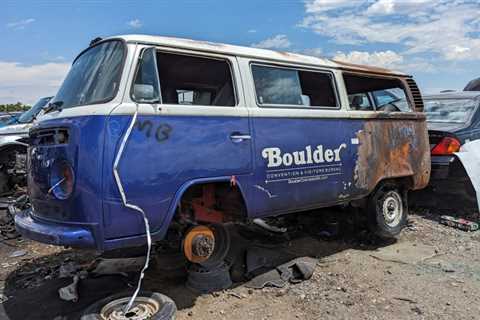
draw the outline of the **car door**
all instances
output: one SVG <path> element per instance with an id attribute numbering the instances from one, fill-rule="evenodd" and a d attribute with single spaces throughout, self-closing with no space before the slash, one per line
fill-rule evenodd
<path id="1" fill-rule="evenodd" d="M 181 188 L 192 181 L 222 178 L 236 176 L 239 182 L 251 174 L 251 141 L 248 111 L 245 106 L 238 75 L 238 66 L 235 57 L 220 55 L 199 53 L 191 51 L 161 48 L 157 50 L 156 59 L 160 83 L 161 102 L 154 104 L 156 110 L 154 114 L 142 113 L 139 117 L 124 152 L 119 169 L 126 194 L 129 202 L 140 206 L 149 217 L 152 233 L 164 227 L 163 223 L 174 202 L 174 197 Z M 110 179 L 105 209 L 106 238 L 115 238 L 144 233 L 142 216 L 122 206 L 114 180 Z M 112 162 L 116 145 L 112 145 L 106 152 L 108 164 Z M 133 104 L 124 104 L 123 109 L 131 108 Z M 112 172 L 110 167 L 105 172 Z M 145 110 L 152 110 L 145 106 Z"/>
<path id="2" fill-rule="evenodd" d="M 252 186 L 252 192 L 255 204 L 254 215 L 264 216 L 333 204 L 347 197 L 348 185 L 352 180 L 355 152 L 351 151 L 349 133 L 347 129 L 348 118 L 342 118 L 333 73 L 320 70 L 306 70 L 299 68 L 251 63 L 248 67 L 242 65 L 242 70 L 248 69 L 250 73 L 252 101 L 250 102 L 254 145 L 254 174 Z"/>

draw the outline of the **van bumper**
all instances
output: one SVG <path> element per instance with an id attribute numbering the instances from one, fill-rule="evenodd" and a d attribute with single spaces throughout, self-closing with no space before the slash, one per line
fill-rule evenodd
<path id="1" fill-rule="evenodd" d="M 45 221 L 33 216 L 30 209 L 17 214 L 15 217 L 15 225 L 18 232 L 23 236 L 32 240 L 48 244 L 63 246 L 68 246 L 78 248 L 92 249 L 96 248 L 94 236 L 92 232 L 87 228 L 74 225 L 67 225 Z"/>

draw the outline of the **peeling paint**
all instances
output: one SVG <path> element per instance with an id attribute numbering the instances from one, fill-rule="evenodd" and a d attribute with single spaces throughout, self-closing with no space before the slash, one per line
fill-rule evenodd
<path id="1" fill-rule="evenodd" d="M 254 187 L 266 193 L 270 199 L 273 198 L 275 198 L 279 196 L 277 195 L 273 195 L 270 191 L 263 187 L 259 185 L 254 185 Z"/>
<path id="2" fill-rule="evenodd" d="M 359 141 L 358 156 L 355 168 L 355 187 L 370 191 L 374 189 L 379 181 L 390 178 L 408 177 L 412 178 L 412 189 L 420 189 L 426 186 L 429 180 L 430 174 L 430 162 L 429 143 L 425 121 L 405 120 L 406 121 L 391 120 L 367 121 L 363 129 L 357 132 L 357 137 Z"/>
<path id="3" fill-rule="evenodd" d="M 343 200 L 341 199 L 346 199 L 350 197 L 350 194 L 339 194 L 338 197 L 338 199 Z"/>

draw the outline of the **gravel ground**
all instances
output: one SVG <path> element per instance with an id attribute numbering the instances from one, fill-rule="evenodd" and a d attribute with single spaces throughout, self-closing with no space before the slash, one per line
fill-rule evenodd
<path id="1" fill-rule="evenodd" d="M 219 292 L 201 295 L 186 288 L 184 274 L 165 270 L 153 264 L 146 277 L 145 288 L 167 294 L 175 300 L 179 309 L 176 319 L 416 319 L 480 319 L 480 231 L 470 233 L 441 225 L 437 221 L 438 216 L 422 213 L 410 216 L 410 222 L 397 241 L 389 244 L 377 244 L 365 239 L 352 238 L 346 235 L 334 240 L 329 240 L 300 236 L 281 244 L 297 257 L 306 255 L 318 258 L 318 263 L 311 279 L 298 284 L 289 284 L 283 288 L 248 289 L 243 283 L 235 283 L 233 288 Z M 36 243 L 26 240 L 3 240 L 0 244 L 1 267 L 0 272 L 0 319 L 77 319 L 84 308 L 98 299 L 128 288 L 135 283 L 135 279 L 119 276 L 83 279 L 79 288 L 80 298 L 78 302 L 65 302 L 58 298 L 57 289 L 70 283 L 72 278 L 58 278 L 61 265 L 72 263 L 82 269 L 86 269 L 96 257 L 92 252 L 74 251 Z"/>

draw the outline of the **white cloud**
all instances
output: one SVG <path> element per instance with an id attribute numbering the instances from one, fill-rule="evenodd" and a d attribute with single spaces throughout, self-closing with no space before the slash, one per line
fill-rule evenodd
<path id="1" fill-rule="evenodd" d="M 143 22 L 142 24 L 141 20 L 137 19 L 133 19 L 133 20 L 128 21 L 127 24 L 130 27 L 136 29 L 141 28 L 143 26 Z"/>
<path id="2" fill-rule="evenodd" d="M 34 22 L 35 22 L 35 19 L 31 18 L 27 19 L 25 19 L 8 23 L 6 25 L 7 28 L 9 28 L 17 30 L 25 29 L 25 27 Z"/>
<path id="3" fill-rule="evenodd" d="M 390 69 L 398 70 L 409 73 L 417 71 L 428 72 L 432 72 L 436 70 L 431 63 L 420 58 L 415 58 L 407 59 L 402 55 L 391 50 L 387 50 L 385 51 L 375 51 L 371 53 L 366 51 L 353 51 L 346 53 L 339 51 L 333 56 L 333 60 L 341 61 L 350 63 L 382 67 Z"/>
<path id="4" fill-rule="evenodd" d="M 249 32 L 247 33 L 255 33 L 258 31 L 255 29 L 251 29 L 247 31 Z"/>
<path id="5" fill-rule="evenodd" d="M 382 15 L 401 14 L 417 15 L 421 15 L 424 13 L 422 11 L 428 10 L 432 8 L 432 6 L 438 5 L 442 1 L 436 0 L 407 0 L 409 1 L 401 0 L 378 0 L 368 7 L 366 14 Z"/>
<path id="6" fill-rule="evenodd" d="M 0 104 L 21 102 L 31 104 L 35 102 L 38 98 L 55 94 L 59 86 L 70 68 L 70 64 L 66 63 L 52 63 L 38 64 L 29 66 L 14 62 L 10 62 L 0 61 Z"/>
<path id="7" fill-rule="evenodd" d="M 353 0 L 309 0 L 305 2 L 306 12 L 309 13 L 317 13 L 329 11 L 333 10 L 337 10 L 344 7 L 350 6 L 357 1 Z"/>
<path id="8" fill-rule="evenodd" d="M 268 49 L 285 49 L 290 47 L 291 43 L 286 35 L 280 34 L 273 37 L 264 40 L 258 43 L 250 45 L 253 47 Z"/>
<path id="9" fill-rule="evenodd" d="M 404 47 L 404 54 L 410 55 L 421 53 L 433 54 L 444 60 L 478 60 L 480 49 L 480 20 L 479 16 L 480 4 L 471 1 L 429 0 L 413 0 L 409 1 L 397 0 L 378 0 L 374 2 L 367 0 L 354 1 L 347 3 L 343 1 L 334 13 L 329 5 L 321 6 L 324 1 L 314 0 L 308 0 L 305 5 L 306 15 L 301 25 L 340 44 L 360 45 L 365 44 L 394 44 Z M 321 8 L 329 8 L 327 11 Z"/>
<path id="10" fill-rule="evenodd" d="M 395 5 L 395 1 L 393 0 L 379 0 L 373 4 L 367 9 L 367 13 L 370 14 L 392 14 L 394 11 Z"/>
<path id="11" fill-rule="evenodd" d="M 363 51 L 353 51 L 349 53 L 337 52 L 333 58 L 335 60 L 352 63 L 359 64 L 367 65 L 371 65 L 388 68 L 394 68 L 401 64 L 404 60 L 403 56 L 402 56 L 397 53 L 390 50 L 377 52 L 377 51 L 371 53 Z"/>

